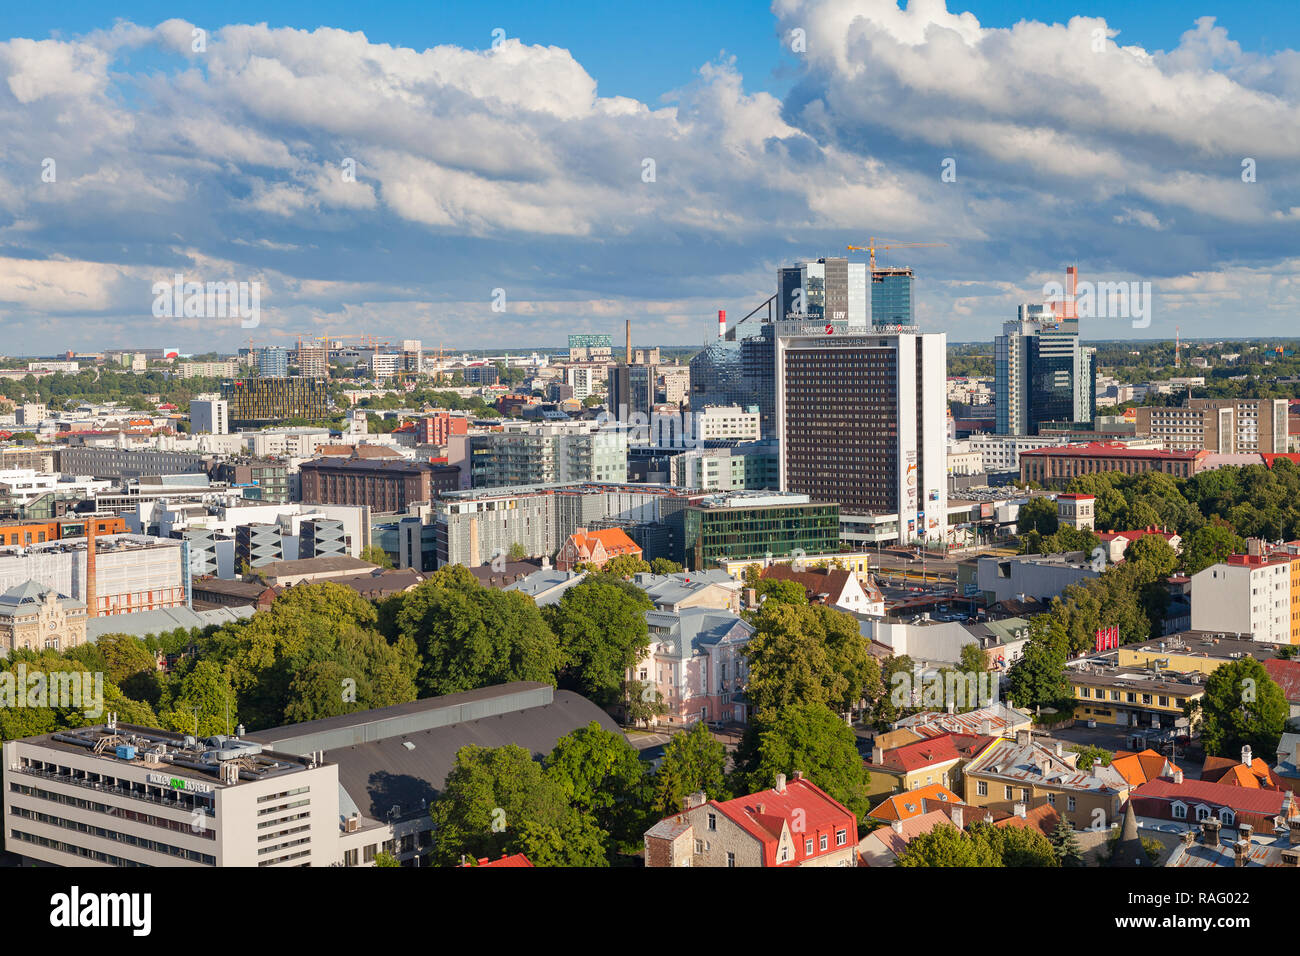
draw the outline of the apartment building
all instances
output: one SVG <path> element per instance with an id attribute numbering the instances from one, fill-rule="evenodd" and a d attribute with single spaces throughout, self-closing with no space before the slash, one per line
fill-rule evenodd
<path id="1" fill-rule="evenodd" d="M 1178 407 L 1145 406 L 1136 408 L 1137 435 L 1158 438 L 1168 449 L 1204 450 L 1221 454 L 1284 453 L 1288 451 L 1288 401 L 1284 399 L 1190 399 Z"/>
<path id="2" fill-rule="evenodd" d="M 1075 701 L 1074 719 L 1134 727 L 1169 728 L 1184 715 L 1184 705 L 1190 701 L 1199 701 L 1204 695 L 1203 674 L 1182 675 L 1168 671 L 1148 672 L 1132 668 L 1086 664 L 1068 669 L 1065 675 Z"/>
<path id="3" fill-rule="evenodd" d="M 456 490 L 459 486 L 460 471 L 458 467 L 404 459 L 323 458 L 303 463 L 300 467 L 301 495 L 304 503 L 366 505 L 377 515 L 408 511 L 416 502 L 429 502 L 441 492 Z"/>
<path id="4" fill-rule="evenodd" d="M 1230 556 L 1226 562 L 1213 565 L 1193 575 L 1191 579 L 1191 625 L 1193 631 L 1207 631 L 1277 644 L 1300 644 L 1300 622 L 1295 615 L 1292 589 L 1293 565 L 1298 562 L 1295 555 L 1255 553 Z"/>

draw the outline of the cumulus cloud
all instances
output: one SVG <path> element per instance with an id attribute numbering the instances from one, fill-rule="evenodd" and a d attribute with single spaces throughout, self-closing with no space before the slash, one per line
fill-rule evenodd
<path id="1" fill-rule="evenodd" d="M 645 337 L 689 342 L 709 333 L 712 308 L 748 310 L 769 295 L 775 267 L 798 256 L 837 254 L 873 234 L 949 243 L 908 259 L 918 270 L 922 316 L 960 338 L 988 337 L 1036 287 L 1033 278 L 1078 261 L 1085 274 L 1169 282 L 1221 274 L 1228 286 L 1182 303 L 1184 335 L 1195 334 L 1196 308 L 1211 333 L 1224 308 L 1248 308 L 1233 277 L 1245 275 L 1295 306 L 1295 284 L 1281 282 L 1300 204 L 1300 57 L 1292 51 L 1266 55 L 1246 51 L 1209 17 L 1192 22 L 1173 51 L 1150 51 L 1124 44 L 1121 26 L 1090 17 L 993 29 L 937 0 L 775 0 L 774 31 L 805 30 L 807 51 L 792 58 L 798 81 L 782 102 L 726 59 L 702 64 L 694 81 L 655 104 L 599 95 L 596 78 L 566 50 L 508 39 L 488 51 L 440 45 L 422 51 L 372 42 L 361 32 L 233 24 L 209 31 L 196 51 L 193 24 L 175 19 L 155 26 L 121 23 L 79 38 L 0 41 L 0 187 L 0 289 L 0 323 L 47 323 L 52 348 L 79 335 L 59 319 L 99 310 L 128 336 L 150 334 L 151 317 L 121 286 L 126 277 L 210 269 L 213 279 L 267 277 L 262 335 L 289 337 L 329 321 L 382 334 L 444 336 L 453 344 L 534 345 L 558 342 L 577 322 L 606 329 L 632 316 Z M 128 70 L 122 55 L 150 47 L 164 67 Z M 494 287 L 508 289 L 511 317 L 493 316 L 488 304 Z M 42 179 L 42 159 L 57 160 L 57 180 Z M 210 330 L 195 328 L 193 347 L 211 347 Z M 1247 158 L 1258 175 L 1242 181 Z M 949 160 L 957 179 L 940 178 Z"/>

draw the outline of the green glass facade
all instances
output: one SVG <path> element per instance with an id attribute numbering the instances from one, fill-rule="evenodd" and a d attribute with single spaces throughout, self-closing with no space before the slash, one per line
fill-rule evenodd
<path id="1" fill-rule="evenodd" d="M 815 504 L 714 507 L 691 506 L 684 510 L 684 534 L 686 563 L 691 570 L 703 570 L 717 567 L 720 560 L 761 558 L 770 553 L 773 558 L 789 558 L 799 549 L 806 555 L 833 553 L 839 550 L 839 504 Z"/>

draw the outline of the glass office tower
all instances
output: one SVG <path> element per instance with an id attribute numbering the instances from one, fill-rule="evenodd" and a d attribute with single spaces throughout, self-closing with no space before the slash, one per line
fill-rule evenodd
<path id="1" fill-rule="evenodd" d="M 872 271 L 871 298 L 871 316 L 873 326 L 915 326 L 913 306 L 913 290 L 914 274 L 910 268 L 885 268 Z"/>

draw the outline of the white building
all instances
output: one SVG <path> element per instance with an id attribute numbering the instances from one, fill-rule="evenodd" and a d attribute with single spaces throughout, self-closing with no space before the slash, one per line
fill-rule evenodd
<path id="1" fill-rule="evenodd" d="M 1252 555 L 1233 555 L 1228 562 L 1212 565 L 1191 577 L 1191 629 L 1198 631 L 1212 631 L 1265 642 L 1291 644 L 1291 572 L 1289 558 Z"/>
<path id="2" fill-rule="evenodd" d="M 747 410 L 735 405 L 729 406 L 706 406 L 698 410 L 693 410 L 690 419 L 690 434 L 697 441 L 722 440 L 757 441 L 760 436 L 760 414 L 757 409 Z"/>
<path id="3" fill-rule="evenodd" d="M 202 434 L 224 435 L 229 434 L 228 401 L 214 394 L 197 395 L 190 403 L 190 417 L 191 433 Z"/>
<path id="4" fill-rule="evenodd" d="M 597 385 L 604 375 L 604 366 L 599 367 L 588 365 L 570 365 L 563 370 L 566 384 L 573 388 L 573 397 L 581 401 L 591 396 Z"/>
<path id="5" fill-rule="evenodd" d="M 1020 466 L 1019 456 L 1024 451 L 1037 448 L 1062 446 L 1068 443 L 1065 438 L 1016 435 L 1003 435 L 973 434 L 965 441 L 970 450 L 981 454 L 983 458 L 983 471 L 992 473 L 1005 472 L 1019 472 Z"/>

